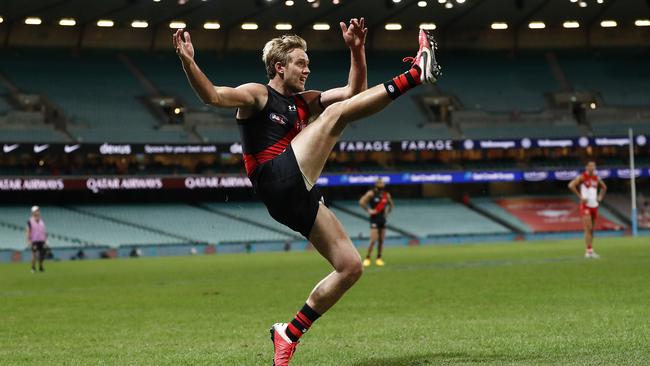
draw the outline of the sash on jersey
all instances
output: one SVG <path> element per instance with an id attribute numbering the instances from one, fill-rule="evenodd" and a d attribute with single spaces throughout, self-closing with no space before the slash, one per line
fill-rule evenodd
<path id="1" fill-rule="evenodd" d="M 382 195 L 380 200 L 377 204 L 374 209 L 377 214 L 382 213 L 383 213 L 384 210 L 388 201 L 387 194 L 385 191 L 381 193 L 383 194 Z"/>

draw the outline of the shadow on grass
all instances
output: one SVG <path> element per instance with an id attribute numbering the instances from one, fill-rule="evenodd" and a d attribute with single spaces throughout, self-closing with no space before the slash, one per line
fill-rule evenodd
<path id="1" fill-rule="evenodd" d="M 444 352 L 442 353 L 435 353 L 415 355 L 388 357 L 383 358 L 379 357 L 372 357 L 366 360 L 351 364 L 354 366 L 415 366 L 436 365 L 445 364 L 445 365 L 458 363 L 462 364 L 475 363 L 490 363 L 488 364 L 519 361 L 513 358 L 504 355 L 494 354 L 473 354 L 457 352 Z"/>

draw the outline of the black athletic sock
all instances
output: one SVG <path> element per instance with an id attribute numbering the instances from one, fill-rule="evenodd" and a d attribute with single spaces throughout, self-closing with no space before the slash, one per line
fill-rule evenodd
<path id="1" fill-rule="evenodd" d="M 389 95 L 393 101 L 395 99 L 407 91 L 415 87 L 421 83 L 420 77 L 421 71 L 420 67 L 417 65 L 413 65 L 413 67 L 406 72 L 397 76 L 390 80 L 384 83 L 385 88 Z"/>
<path id="2" fill-rule="evenodd" d="M 302 309 L 298 312 L 294 318 L 288 325 L 286 329 L 286 334 L 292 342 L 297 342 L 303 334 L 307 332 L 311 326 L 321 315 L 314 311 L 309 305 L 305 304 Z"/>

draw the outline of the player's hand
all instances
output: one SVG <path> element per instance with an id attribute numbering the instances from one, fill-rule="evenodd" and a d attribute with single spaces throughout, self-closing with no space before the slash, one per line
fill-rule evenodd
<path id="1" fill-rule="evenodd" d="M 581 198 L 581 203 L 585 203 L 586 204 L 587 203 L 587 199 L 585 198 Z"/>
<path id="2" fill-rule="evenodd" d="M 368 214 L 371 215 L 375 215 L 376 213 L 377 212 L 373 209 L 368 209 Z"/>
<path id="3" fill-rule="evenodd" d="M 188 62 L 193 60 L 194 56 L 194 49 L 189 32 L 182 29 L 178 29 L 172 37 L 176 53 L 180 57 L 183 62 Z"/>
<path id="4" fill-rule="evenodd" d="M 368 30 L 365 26 L 365 20 L 363 17 L 359 19 L 354 18 L 350 20 L 349 26 L 344 22 L 340 22 L 341 29 L 343 38 L 345 43 L 351 50 L 360 49 L 364 46 L 366 37 Z"/>

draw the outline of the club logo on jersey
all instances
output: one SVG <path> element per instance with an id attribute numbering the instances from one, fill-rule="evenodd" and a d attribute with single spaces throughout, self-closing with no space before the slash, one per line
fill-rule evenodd
<path id="1" fill-rule="evenodd" d="M 297 111 L 297 107 L 294 105 L 289 105 L 288 107 L 288 111 L 293 112 Z"/>
<path id="2" fill-rule="evenodd" d="M 286 125 L 288 121 L 286 117 L 282 115 L 275 113 L 271 112 L 269 115 L 269 117 L 272 121 L 281 125 Z"/>

